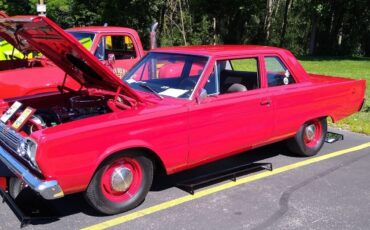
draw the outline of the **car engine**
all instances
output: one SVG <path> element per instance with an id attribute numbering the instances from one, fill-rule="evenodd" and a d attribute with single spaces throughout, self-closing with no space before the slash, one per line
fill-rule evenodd
<path id="1" fill-rule="evenodd" d="M 63 105 L 56 105 L 49 108 L 38 108 L 27 124 L 22 129 L 25 133 L 30 134 L 35 131 L 45 128 L 72 121 L 90 117 L 107 113 L 110 111 L 107 105 L 106 98 L 102 96 L 77 95 L 77 96 L 70 97 L 67 103 Z"/>

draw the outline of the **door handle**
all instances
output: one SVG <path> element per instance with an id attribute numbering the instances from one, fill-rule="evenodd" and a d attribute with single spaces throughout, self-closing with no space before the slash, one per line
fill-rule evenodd
<path id="1" fill-rule="evenodd" d="M 271 105 L 271 101 L 268 99 L 264 99 L 266 100 L 262 100 L 260 103 L 260 105 L 265 106 L 270 106 Z"/>

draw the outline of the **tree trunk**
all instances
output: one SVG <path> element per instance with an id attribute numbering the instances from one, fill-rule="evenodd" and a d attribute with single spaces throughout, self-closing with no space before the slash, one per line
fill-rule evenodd
<path id="1" fill-rule="evenodd" d="M 286 32 L 288 24 L 288 18 L 289 10 L 291 6 L 292 2 L 292 0 L 286 0 L 285 4 L 284 15 L 283 24 L 281 33 L 279 46 L 282 47 L 284 46 Z"/>
<path id="2" fill-rule="evenodd" d="M 312 23 L 310 39 L 309 50 L 309 55 L 314 55 L 315 51 L 316 43 L 316 37 L 317 25 L 319 20 L 317 15 L 313 15 L 312 19 Z"/>
<path id="3" fill-rule="evenodd" d="M 341 33 L 344 21 L 344 16 L 348 7 L 347 6 L 346 4 L 342 4 L 342 5 L 336 7 L 335 18 L 333 25 L 332 34 L 331 33 L 332 48 L 332 52 L 336 54 L 341 51 L 340 48 L 342 41 L 342 35 Z"/>
<path id="4" fill-rule="evenodd" d="M 216 35 L 217 37 L 216 32 L 216 19 L 217 18 L 213 17 L 213 45 L 216 45 L 217 41 L 216 40 Z"/>
<path id="5" fill-rule="evenodd" d="M 276 7 L 275 8 L 273 12 L 273 17 L 277 17 L 278 11 L 279 13 L 280 0 L 275 0 L 274 4 L 275 4 Z"/>
<path id="6" fill-rule="evenodd" d="M 267 44 L 270 38 L 271 22 L 273 10 L 273 0 L 267 0 L 266 10 L 266 14 L 264 24 L 264 29 L 265 37 L 264 39 Z"/>
<path id="7" fill-rule="evenodd" d="M 182 5 L 181 1 L 183 0 L 179 0 L 179 7 L 180 13 L 181 23 L 181 27 L 182 31 L 181 31 L 183 38 L 185 47 L 186 45 L 187 47 L 186 33 L 185 28 L 183 14 Z"/>

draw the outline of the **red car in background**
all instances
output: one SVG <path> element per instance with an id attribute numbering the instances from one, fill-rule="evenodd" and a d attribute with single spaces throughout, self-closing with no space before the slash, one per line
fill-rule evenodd
<path id="1" fill-rule="evenodd" d="M 52 93 L 0 100 L 0 159 L 18 177 L 10 178 L 8 191 L 14 198 L 25 184 L 46 199 L 56 199 L 72 193 L 83 192 L 89 204 L 102 213 L 113 214 L 130 210 L 141 203 L 150 189 L 156 170 L 161 169 L 169 175 L 178 172 L 260 146 L 284 140 L 291 151 L 301 156 L 313 156 L 322 148 L 327 130 L 327 118 L 337 121 L 359 110 L 364 102 L 365 81 L 308 74 L 289 51 L 277 48 L 260 46 L 198 46 L 163 48 L 152 50 L 143 58 L 120 80 L 104 65 L 72 37 L 45 17 L 15 17 L 0 21 L 0 30 L 13 37 L 16 27 L 18 38 L 26 42 L 30 48 L 34 47 L 67 73 L 66 77 L 80 86 L 75 89 L 66 87 L 63 82 L 57 87 L 61 90 Z"/>
<path id="2" fill-rule="evenodd" d="M 70 35 L 70 39 L 75 38 L 74 42 L 79 42 L 116 74 L 120 79 L 144 54 L 144 52 L 140 38 L 137 32 L 132 29 L 123 27 L 101 26 L 89 26 L 85 27 L 67 29 L 66 32 Z M 31 59 L 19 59 L 0 61 L 0 89 L 0 98 L 9 98 L 57 91 L 60 84 L 64 81 L 65 73 L 52 62 L 44 56 Z M 17 45 L 16 37 L 9 35 L 4 30 L 0 29 L 0 37 L 2 37 L 14 46 L 18 47 L 23 53 L 29 53 L 31 52 L 38 53 L 38 50 L 28 45 L 26 41 L 21 41 L 21 45 Z M 65 85 L 70 88 L 78 87 L 78 84 L 69 78 Z M 6 19 L 2 19 L 5 26 L 7 24 Z M 45 30 L 44 33 L 49 33 Z"/>

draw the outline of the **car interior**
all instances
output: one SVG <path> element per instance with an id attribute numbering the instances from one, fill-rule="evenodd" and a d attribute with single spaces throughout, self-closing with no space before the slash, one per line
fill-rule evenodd
<path id="1" fill-rule="evenodd" d="M 229 93 L 243 91 L 252 90 L 258 88 L 258 76 L 257 72 L 238 71 L 230 70 L 226 70 L 226 69 L 221 71 L 220 76 L 220 92 L 221 94 L 225 93 Z"/>
<path id="2" fill-rule="evenodd" d="M 108 60 L 109 55 L 114 55 L 114 59 L 117 60 L 131 59 L 135 59 L 137 56 L 135 48 L 131 38 L 128 36 L 120 35 L 116 35 L 118 36 L 106 36 L 102 37 L 102 38 L 97 49 L 95 53 L 95 56 L 102 60 Z"/>
<path id="3" fill-rule="evenodd" d="M 245 58 L 247 59 L 228 60 L 218 61 L 216 65 L 217 70 L 213 72 L 208 81 L 205 87 L 209 95 L 234 93 L 252 90 L 260 88 L 260 83 L 258 69 L 258 62 L 256 58 Z"/>

